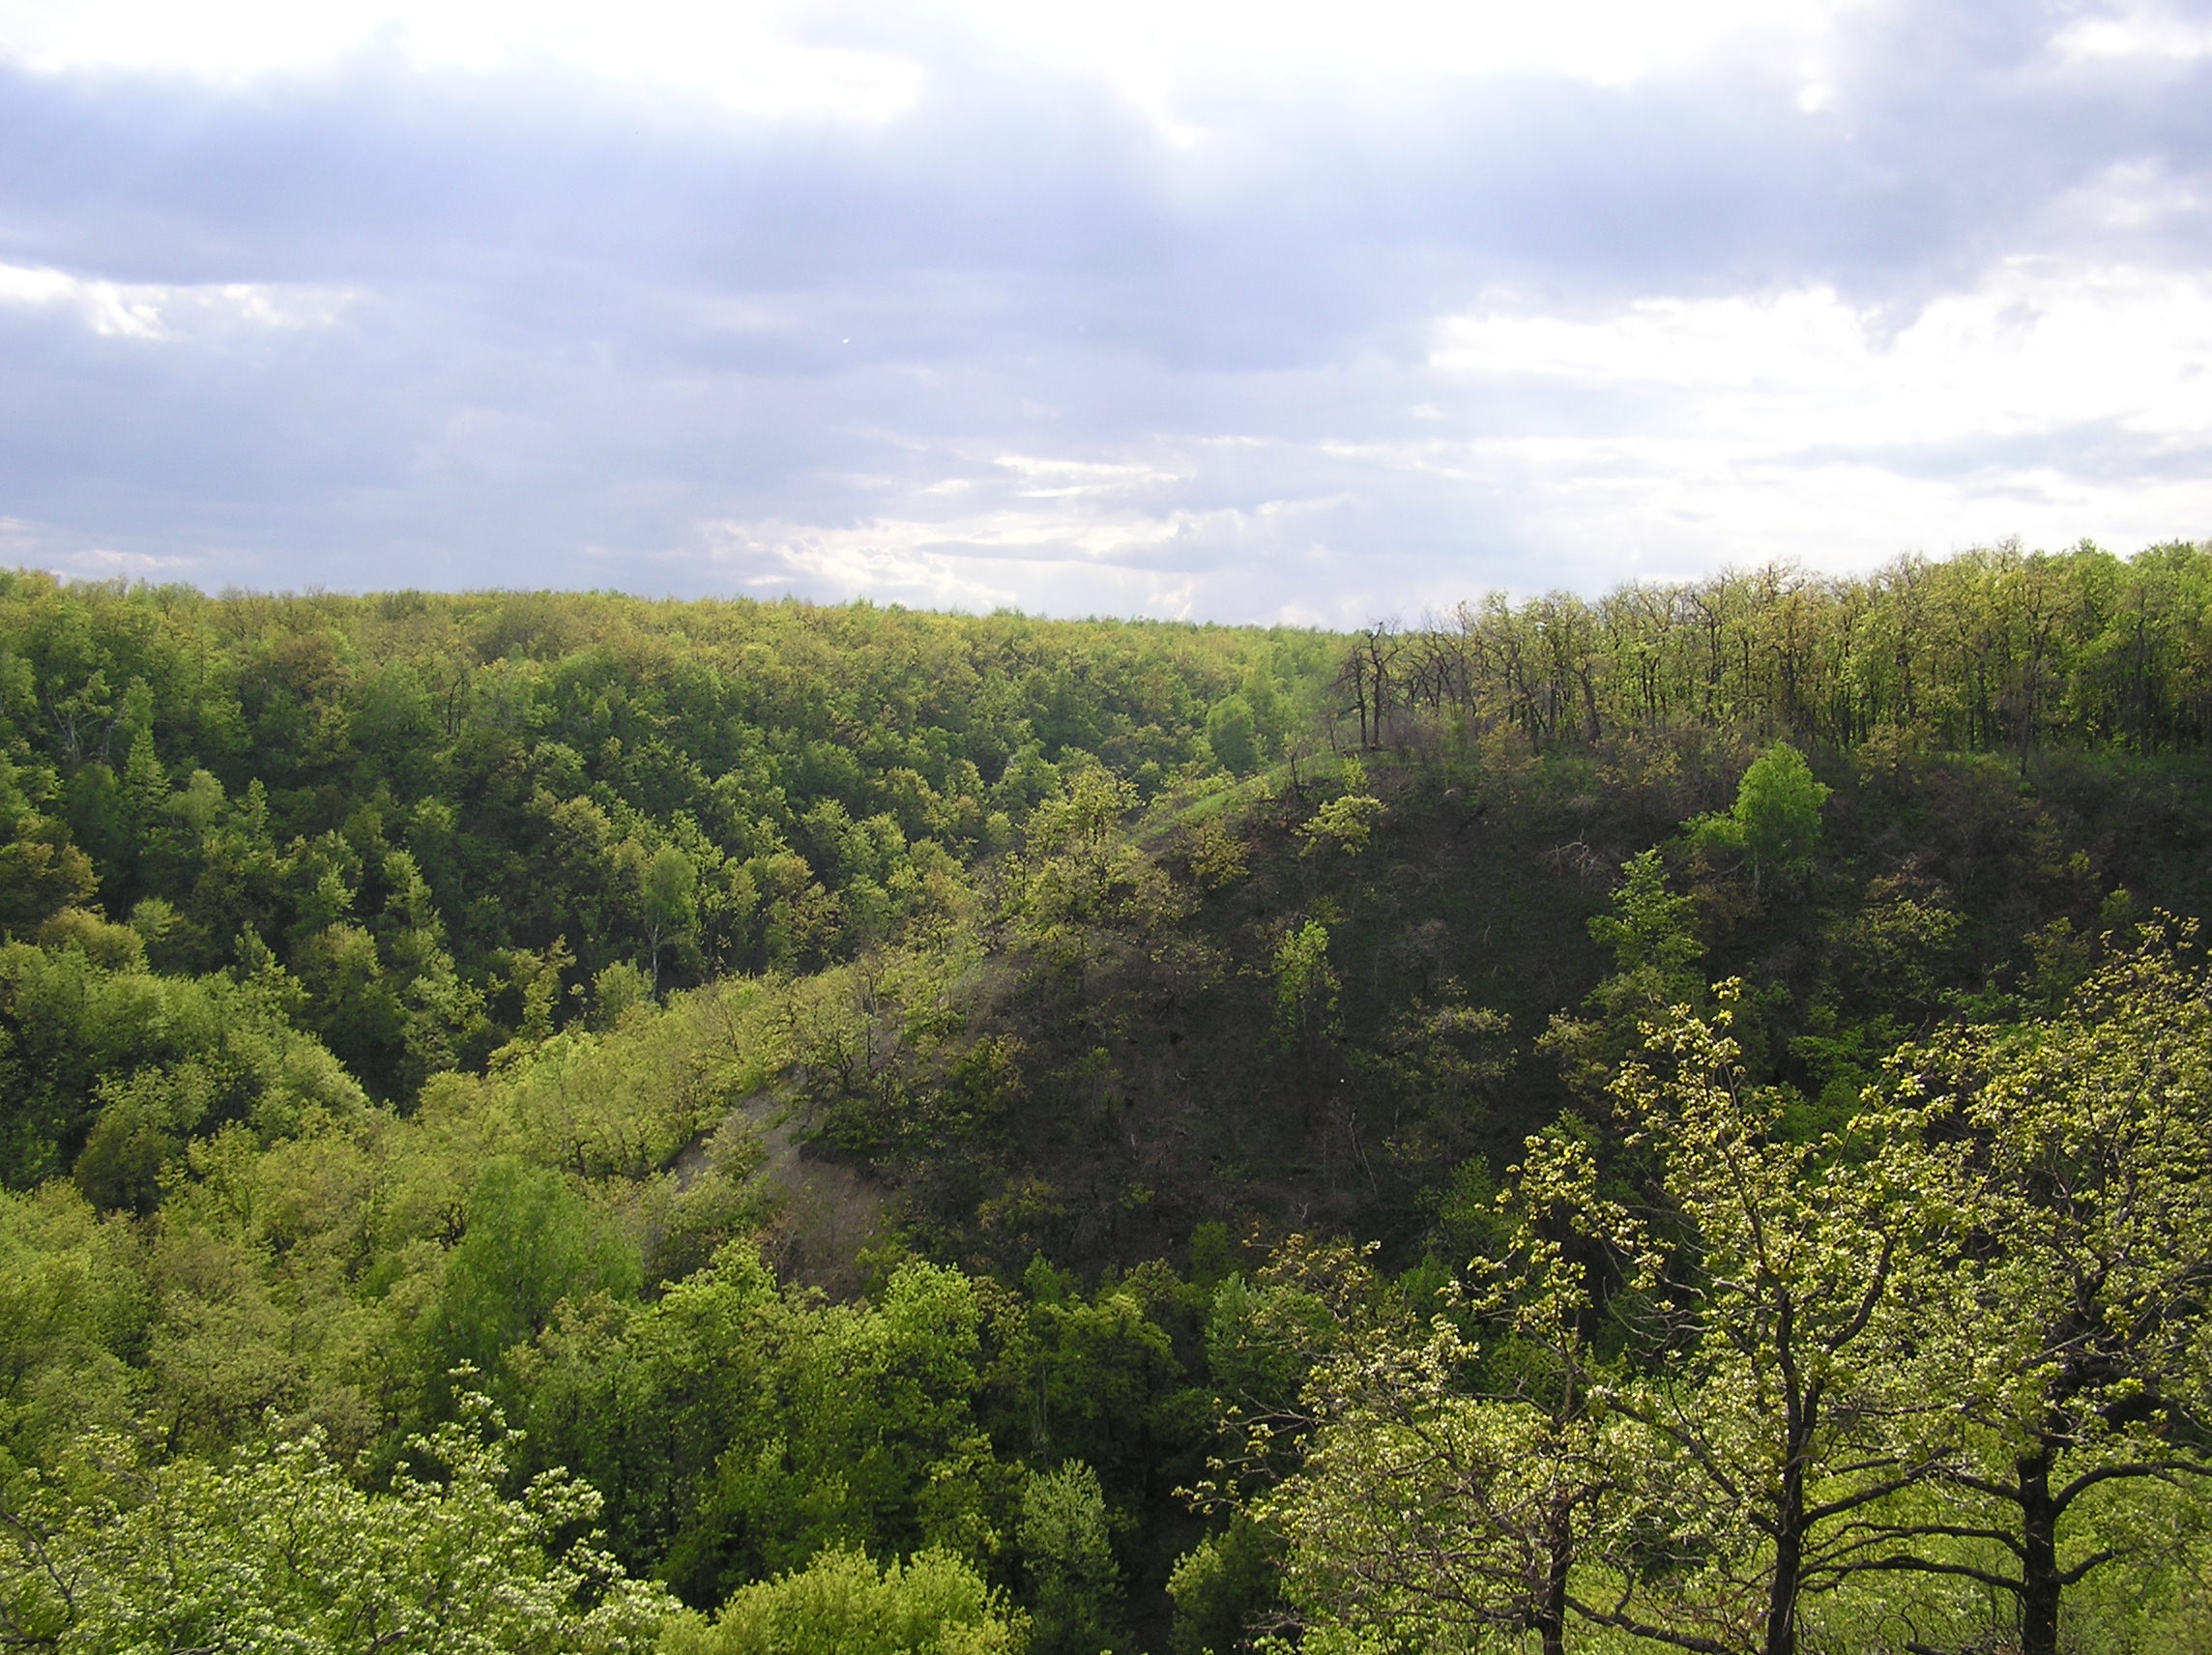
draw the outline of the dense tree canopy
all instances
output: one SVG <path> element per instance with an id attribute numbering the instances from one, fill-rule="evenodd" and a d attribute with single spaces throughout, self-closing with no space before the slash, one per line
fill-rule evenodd
<path id="1" fill-rule="evenodd" d="M 1465 608 L 1446 622 L 1352 634 L 540 594 L 281 597 L 0 576 L 0 1640 L 31 1649 L 570 1649 L 956 1655 L 1444 1651 L 2158 1650 L 2212 1640 L 2212 986 L 2196 927 L 2212 907 L 2212 552 L 2173 544 L 2134 557 L 1996 551 L 1833 581 L 1780 570 Z"/>

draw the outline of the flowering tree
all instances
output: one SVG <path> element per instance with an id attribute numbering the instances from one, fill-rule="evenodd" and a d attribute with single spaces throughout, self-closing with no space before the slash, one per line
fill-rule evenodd
<path id="1" fill-rule="evenodd" d="M 414 1441 L 418 1468 L 398 1470 L 388 1493 L 364 1492 L 325 1452 L 317 1433 L 275 1437 L 225 1467 L 188 1458 L 144 1471 L 129 1442 L 114 1436 L 89 1436 L 53 1476 L 38 1480 L 0 1531 L 0 1639 L 67 1655 L 109 1655 L 137 1650 L 219 1650 L 253 1655 L 623 1655 L 651 1648 L 670 1607 L 660 1587 L 632 1580 L 588 1534 L 600 1503 L 595 1491 L 557 1470 L 537 1476 L 518 1499 L 500 1492 L 514 1440 L 487 1398 L 464 1396 L 461 1419 Z"/>

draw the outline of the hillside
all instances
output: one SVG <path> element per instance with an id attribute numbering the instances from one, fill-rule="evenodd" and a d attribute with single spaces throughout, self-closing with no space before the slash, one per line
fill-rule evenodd
<path id="1" fill-rule="evenodd" d="M 810 1591 L 961 1627 L 971 1649 L 1229 1651 L 1268 1631 L 1317 1650 L 1475 1646 L 1475 1625 L 1558 1647 L 1904 1647 L 2043 1635 L 2108 1649 L 2187 1638 L 2206 1621 L 2204 1189 L 2198 917 L 2212 911 L 2212 547 L 1994 553 L 1829 582 L 1776 571 L 1509 605 L 1353 634 L 554 594 L 275 597 L 0 577 L 0 1632 L 63 1650 L 216 1637 L 228 1572 L 271 1546 L 270 1511 L 326 1508 L 334 1556 L 386 1542 L 422 1565 L 439 1523 L 530 1591 L 497 1646 L 768 1650 Z M 2123 1138 L 2021 1147 L 2033 1097 L 2081 1096 L 2165 1122 L 2109 1187 L 2166 1192 L 2126 1238 L 2051 1196 Z M 1878 1290 L 1822 1334 L 1829 1413 L 1768 1455 L 1771 1379 L 1840 1280 Z M 256 1564 L 275 1620 L 363 1649 L 379 1595 Z M 2043 1346 L 1929 1331 L 2037 1325 L 2052 1257 L 2078 1294 Z M 1791 1213 L 1800 1263 L 1724 1268 L 1743 1230 Z M 1551 1467 L 1521 1528 L 1483 1503 L 1523 1466 Z M 1448 1419 L 1455 1482 L 1391 1457 Z M 1939 1425 L 1876 1389 L 1894 1374 L 1961 1403 Z M 117 1524 L 190 1536 L 161 1578 Z M 1473 1502 L 1456 1534 L 1398 1535 L 1389 1523 Z M 1796 1489 L 1763 1520 L 1761 1466 L 1788 1464 Z M 1679 1424 L 1733 1420 L 1722 1448 Z"/>

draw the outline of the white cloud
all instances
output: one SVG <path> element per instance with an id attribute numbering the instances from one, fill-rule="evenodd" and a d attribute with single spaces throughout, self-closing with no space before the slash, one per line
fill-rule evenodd
<path id="1" fill-rule="evenodd" d="M 181 572 L 193 566 L 198 560 L 175 556 L 163 556 L 101 547 L 94 547 L 81 551 L 64 554 L 56 560 L 56 573 L 100 579 L 121 576 L 136 579 L 149 579 L 161 574 Z"/>
<path id="2" fill-rule="evenodd" d="M 1569 578 L 1602 585 L 1616 554 L 1675 573 L 1780 555 L 1860 565 L 1915 546 L 1939 552 L 2018 533 L 2035 543 L 2062 544 L 2087 534 L 2122 546 L 2212 529 L 2212 282 L 2193 273 L 2075 267 L 2024 258 L 2000 265 L 1971 289 L 1936 299 L 1900 328 L 1815 287 L 1760 298 L 1645 301 L 1606 315 L 1573 318 L 1497 305 L 1440 324 L 1430 365 L 1465 392 L 1485 388 L 1530 411 L 1515 433 L 1333 445 L 1333 452 L 1512 501 L 1516 523 L 1532 543 L 1586 566 Z"/>
<path id="3" fill-rule="evenodd" d="M 48 73 L 120 69 L 183 73 L 227 83 L 317 71 L 363 50 L 393 53 L 418 68 L 487 73 L 544 67 L 665 89 L 706 92 L 745 112 L 887 118 L 911 105 L 924 75 L 920 43 L 950 30 L 973 34 L 1054 73 L 1102 78 L 1181 136 L 1198 132 L 1174 107 L 1176 95 L 1201 82 L 1257 84 L 1320 77 L 1353 85 L 1415 75 L 1557 74 L 1615 87 L 1714 57 L 1760 64 L 1798 80 L 1817 77 L 1831 54 L 1839 20 L 1873 9 L 1866 0 L 1570 0 L 1536 7 L 1500 0 L 1375 0 L 1354 10 L 1332 0 L 946 0 L 856 14 L 801 0 L 371 0 L 304 6 L 287 0 L 205 0 L 189 8 L 157 0 L 0 0 L 0 59 Z"/>
<path id="4" fill-rule="evenodd" d="M 642 0 L 613 8 L 598 0 L 385 0 L 369 4 L 297 4 L 290 0 L 211 0 L 186 7 L 156 0 L 0 0 L 0 57 L 49 73 L 90 69 L 182 73 L 226 83 L 315 72 L 364 50 L 393 53 L 416 68 L 482 73 L 551 69 L 671 91 L 707 93 L 744 112 L 768 115 L 823 114 L 883 119 L 911 104 L 920 74 L 917 65 L 888 54 L 814 45 L 792 37 L 806 26 L 808 8 L 791 4 L 711 4 Z"/>
<path id="5" fill-rule="evenodd" d="M 810 571 L 828 574 L 860 563 L 926 555 L 977 566 L 1015 563 L 1109 565 L 1139 568 L 1156 566 L 1180 570 L 1193 554 L 1205 554 L 1252 537 L 1256 530 L 1342 503 L 1340 498 L 1304 501 L 1268 501 L 1253 507 L 1150 513 L 1124 509 L 1097 513 L 1010 508 L 936 519 L 888 515 L 848 527 L 827 527 L 781 520 L 716 520 L 705 526 L 719 555 L 767 553 L 788 560 L 801 560 Z"/>
<path id="6" fill-rule="evenodd" d="M 749 523 L 719 521 L 701 525 L 709 563 L 742 565 L 742 584 L 757 591 L 796 590 L 809 594 L 860 595 L 937 607 L 989 609 L 1017 605 L 1020 594 L 1016 586 L 978 580 L 942 551 L 940 536 L 924 525 L 877 523 L 842 530 L 771 519 Z"/>
<path id="7" fill-rule="evenodd" d="M 354 290 L 293 284 L 243 283 L 194 284 L 131 283 L 84 277 L 48 268 L 0 263 L 0 305 L 73 310 L 92 334 L 113 337 L 161 341 L 227 328 L 289 331 L 331 327 L 361 297 Z"/>
<path id="8" fill-rule="evenodd" d="M 2212 56 L 2212 22 L 2200 15 L 2189 16 L 2166 0 L 2125 0 L 2080 17 L 2058 33 L 2053 42 L 2054 51 L 2060 58 L 2078 60 L 2113 59 L 2187 60 Z"/>
<path id="9" fill-rule="evenodd" d="M 0 514 L 0 558 L 16 566 L 41 567 L 64 579 L 89 579 L 178 577 L 199 566 L 200 559 L 177 554 L 157 554 L 84 543 L 77 535 L 54 525 Z"/>
<path id="10" fill-rule="evenodd" d="M 1662 7 L 1626 0 L 1561 0 L 1536 7 L 1504 0 L 1374 0 L 1355 9 L 1328 0 L 1110 0 L 1039 7 L 1016 0 L 969 0 L 955 8 L 997 37 L 1015 40 L 1049 60 L 1096 66 L 1128 87 L 1161 86 L 1179 74 L 1212 73 L 1239 63 L 1265 71 L 1325 69 L 1332 77 L 1447 74 L 1555 73 L 1602 84 L 1623 84 L 1716 55 L 1756 55 L 1794 62 L 1822 55 L 1840 17 L 1871 9 L 1855 0 L 1683 0 Z"/>
<path id="11" fill-rule="evenodd" d="M 2024 258 L 2002 262 L 1971 288 L 1934 299 L 1903 327 L 1887 329 L 1880 313 L 1856 309 L 1823 287 L 1757 298 L 1644 301 L 1603 317 L 1580 318 L 1492 308 L 1441 322 L 1430 364 L 1450 377 L 1534 381 L 1637 402 L 1644 419 L 1657 402 L 1664 427 L 1777 455 L 1819 445 L 1900 447 L 2057 431 L 2103 420 L 2142 435 L 2212 439 L 2212 400 L 2198 377 L 2212 362 L 2212 281 L 2192 272 L 2072 267 L 2052 259 Z"/>
<path id="12" fill-rule="evenodd" d="M 1064 613 L 1085 608 L 1182 617 L 1204 602 L 1207 613 L 1272 614 L 1280 607 L 1267 602 L 1268 565 L 1317 544 L 1317 520 L 1347 503 L 1343 494 L 1266 500 L 1255 505 L 1206 508 L 1153 501 L 1163 486 L 1188 481 L 1201 468 L 1193 455 L 1179 463 L 1001 454 L 988 473 L 916 486 L 866 521 L 834 526 L 781 518 L 712 520 L 699 527 L 707 565 L 742 569 L 742 583 L 756 590 L 797 590 L 834 597 L 859 595 L 975 609 L 1012 606 Z M 1038 479 L 1081 479 L 1070 486 L 1030 487 Z"/>
<path id="13" fill-rule="evenodd" d="M 1004 453 L 995 456 L 992 464 L 1022 480 L 1016 492 L 1021 499 L 1092 499 L 1158 489 L 1187 479 L 1188 473 L 1143 462 L 1119 462 Z"/>

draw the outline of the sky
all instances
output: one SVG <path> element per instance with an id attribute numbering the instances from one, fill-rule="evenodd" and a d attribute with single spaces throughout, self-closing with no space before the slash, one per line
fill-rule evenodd
<path id="1" fill-rule="evenodd" d="M 0 566 L 262 590 L 556 586 L 1333 625 L 1441 609 L 1490 591 L 1599 590 L 1781 560 L 1834 573 L 2014 538 L 2036 548 L 2212 537 L 2212 1 L 2035 4 L 2033 0 L 1459 0 L 1459 4 L 1034 0 L 786 4 L 0 0 Z"/>

